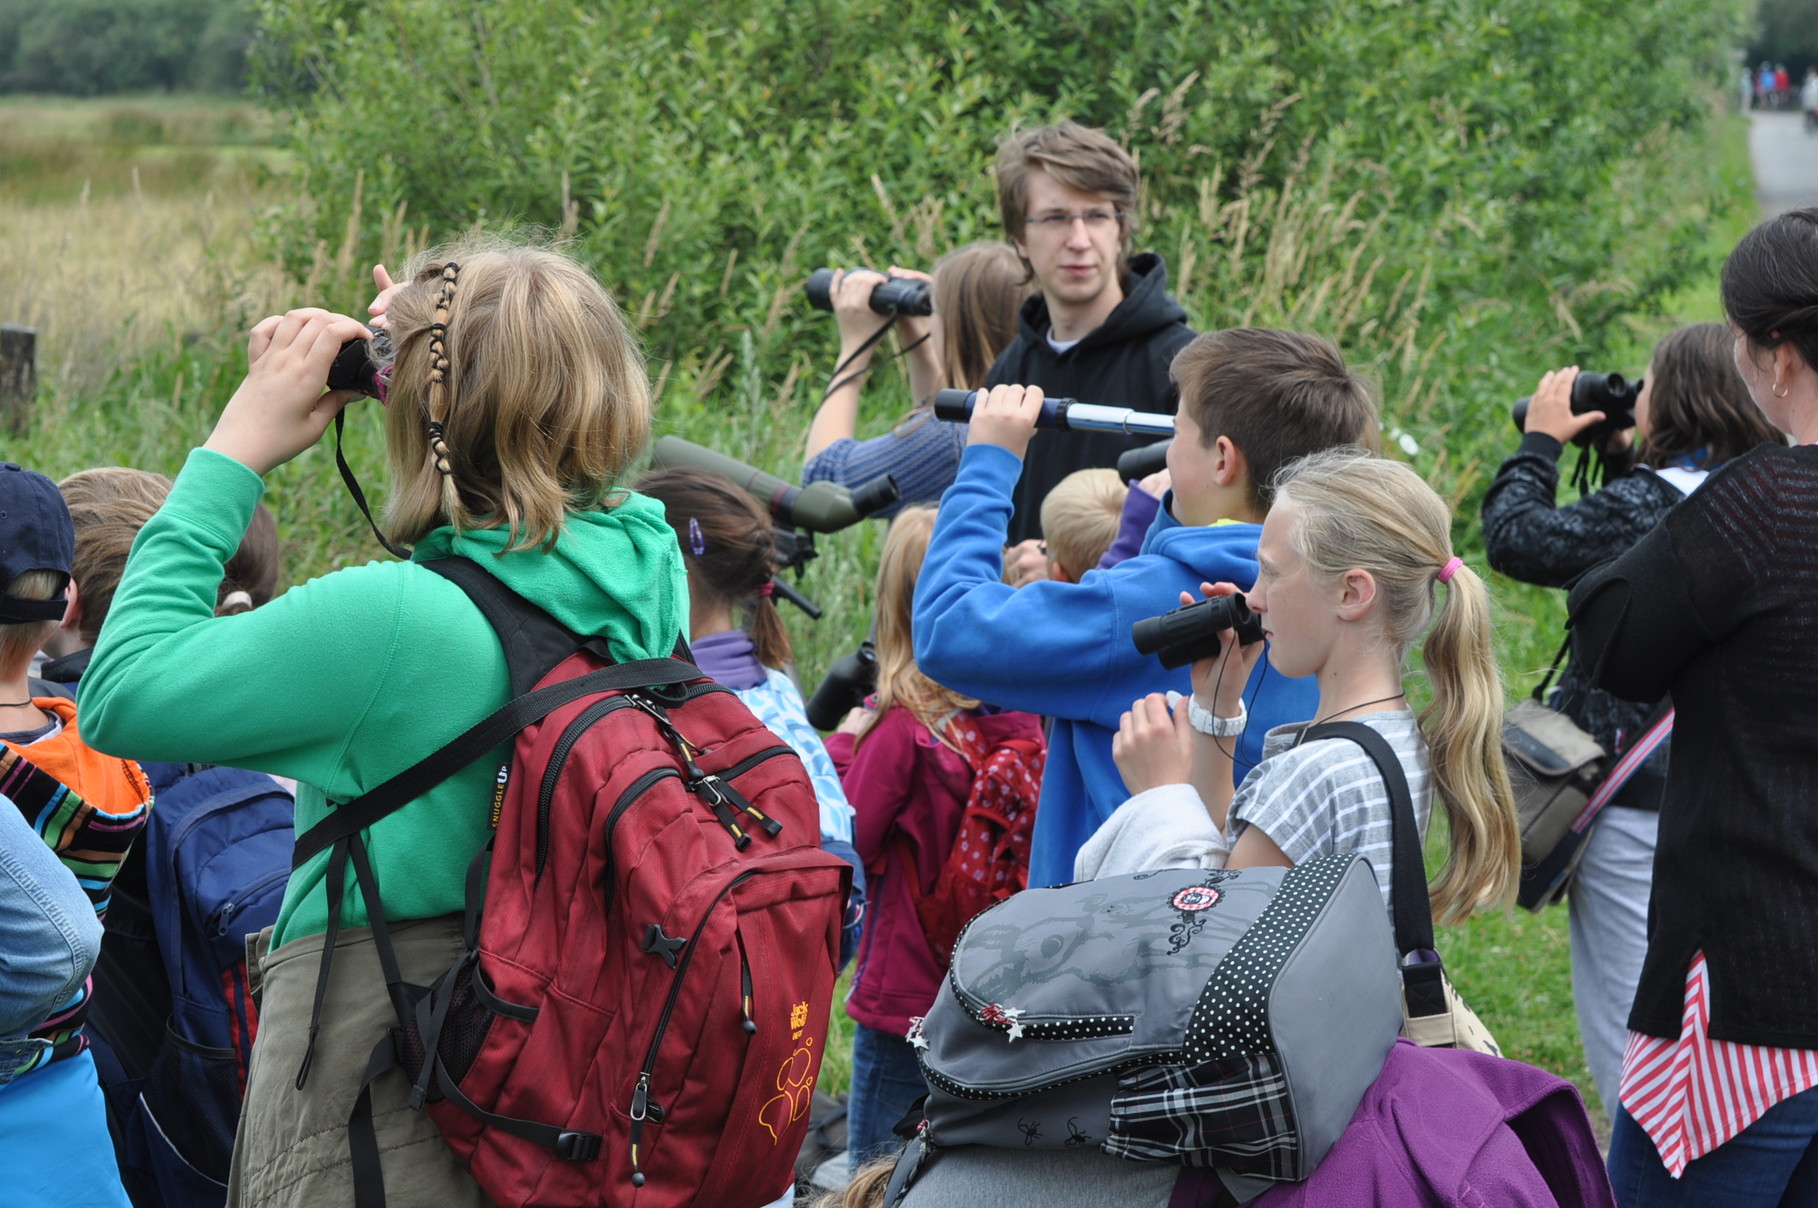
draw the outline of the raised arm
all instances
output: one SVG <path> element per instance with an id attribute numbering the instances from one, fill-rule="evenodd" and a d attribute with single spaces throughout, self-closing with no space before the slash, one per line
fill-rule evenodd
<path id="1" fill-rule="evenodd" d="M 143 760 L 219 763 L 252 768 L 328 786 L 323 752 L 338 752 L 397 652 L 396 630 L 403 601 L 400 580 L 411 568 L 395 564 L 342 571 L 293 589 L 258 610 L 230 617 L 214 617 L 215 600 L 224 564 L 237 548 L 263 486 L 246 466 L 207 450 L 194 451 L 163 507 L 144 527 L 134 547 L 82 687 L 81 720 L 85 740 L 105 752 Z"/>
<path id="2" fill-rule="evenodd" d="M 840 335 L 840 348 L 835 374 L 810 426 L 804 460 L 812 459 L 837 440 L 855 438 L 859 400 L 864 377 L 877 355 L 878 346 L 865 347 L 888 320 L 870 309 L 871 294 L 886 277 L 869 269 L 836 273 L 830 291 Z M 916 345 L 906 353 L 912 397 L 919 403 L 940 388 L 940 369 L 929 335 L 928 319 L 921 316 L 899 315 L 896 326 L 903 345 Z M 927 274 L 892 266 L 889 276 L 931 280 Z"/>

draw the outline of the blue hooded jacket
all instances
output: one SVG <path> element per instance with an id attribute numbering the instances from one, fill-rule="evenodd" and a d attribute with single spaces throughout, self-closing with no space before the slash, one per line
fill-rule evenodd
<path id="1" fill-rule="evenodd" d="M 1201 581 L 1253 585 L 1260 526 L 1240 522 L 1201 527 L 1178 525 L 1164 507 L 1145 540 L 1142 553 L 1109 569 L 1088 571 L 1077 585 L 1043 580 L 1015 590 L 1002 582 L 1002 550 L 1021 464 L 1013 454 L 993 445 L 968 446 L 955 484 L 945 493 L 914 595 L 913 630 L 917 666 L 935 682 L 993 705 L 1054 719 L 1034 834 L 1030 885 L 1071 882 L 1076 851 L 1128 796 L 1110 750 L 1121 715 L 1139 698 L 1154 691 L 1191 692 L 1189 669 L 1165 670 L 1156 658 L 1137 653 L 1130 635 L 1134 622 L 1177 608 L 1181 590 L 1196 593 Z M 1263 660 L 1245 690 L 1250 720 L 1237 745 L 1235 779 L 1239 782 L 1260 759 L 1263 737 L 1272 726 L 1312 719 L 1318 703 L 1314 679 L 1286 679 Z"/>

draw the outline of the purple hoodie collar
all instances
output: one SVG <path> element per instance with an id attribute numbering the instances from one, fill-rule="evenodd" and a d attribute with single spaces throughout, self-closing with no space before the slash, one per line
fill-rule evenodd
<path id="1" fill-rule="evenodd" d="M 711 678 L 736 690 L 750 689 L 766 681 L 768 672 L 756 658 L 753 642 L 745 631 L 736 628 L 693 639 L 690 644 L 697 666 Z"/>

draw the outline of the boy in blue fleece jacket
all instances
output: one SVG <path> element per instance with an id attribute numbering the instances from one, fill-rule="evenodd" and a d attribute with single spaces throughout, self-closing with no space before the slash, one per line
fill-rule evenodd
<path id="1" fill-rule="evenodd" d="M 1000 707 L 1037 713 L 1054 719 L 1031 856 L 1031 885 L 1070 882 L 1077 851 L 1128 795 L 1112 757 L 1112 738 L 1131 702 L 1153 691 L 1191 692 L 1188 668 L 1169 671 L 1134 648 L 1130 629 L 1136 621 L 1169 611 L 1204 582 L 1254 583 L 1256 547 L 1277 471 L 1298 457 L 1338 445 L 1376 445 L 1377 409 L 1365 384 L 1347 369 L 1336 347 L 1318 337 L 1272 329 L 1244 328 L 1200 334 L 1171 363 L 1182 401 L 1167 459 L 1173 487 L 1136 557 L 1072 583 L 1041 580 L 1016 590 L 1002 583 L 1002 557 L 1015 488 L 1042 399 L 1039 387 L 997 386 L 975 406 L 957 479 L 945 495 L 915 593 L 913 628 L 917 664 L 935 682 Z M 1269 673 L 1263 659 L 1247 688 L 1249 723 L 1238 740 L 1235 775 L 1238 782 L 1260 758 L 1263 736 L 1273 726 L 1311 719 L 1318 698 L 1315 683 Z"/>

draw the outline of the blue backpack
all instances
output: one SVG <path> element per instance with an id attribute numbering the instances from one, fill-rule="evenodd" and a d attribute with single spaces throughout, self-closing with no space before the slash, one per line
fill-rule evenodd
<path id="1" fill-rule="evenodd" d="M 256 1019 L 245 957 L 246 939 L 275 922 L 288 879 L 294 834 L 294 800 L 269 775 L 231 768 L 147 764 L 155 795 L 151 820 L 142 838 L 153 929 L 169 985 L 170 1017 L 146 1078 L 109 1088 L 121 1161 L 136 1202 L 172 1208 L 213 1208 L 223 1203 Z"/>

